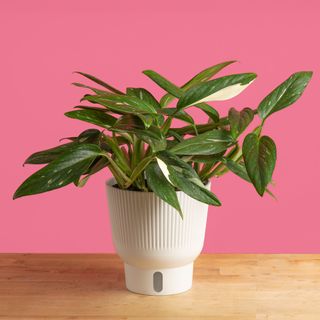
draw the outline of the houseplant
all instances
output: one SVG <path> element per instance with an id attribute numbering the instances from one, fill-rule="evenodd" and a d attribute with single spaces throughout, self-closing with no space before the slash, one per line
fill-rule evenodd
<path id="1" fill-rule="evenodd" d="M 14 194 L 14 198 L 45 192 L 73 183 L 81 188 L 92 175 L 105 168 L 109 168 L 114 178 L 107 183 L 107 187 L 114 244 L 118 253 L 125 262 L 126 283 L 129 290 L 141 293 L 160 295 L 182 292 L 192 287 L 192 262 L 202 250 L 208 205 L 220 206 L 220 202 L 216 195 L 210 191 L 210 179 L 221 176 L 229 171 L 252 184 L 260 196 L 270 192 L 268 188 L 276 162 L 276 145 L 270 137 L 262 135 L 262 127 L 270 115 L 291 105 L 300 97 L 311 78 L 313 72 L 299 72 L 292 75 L 263 99 L 257 108 L 230 109 L 224 118 L 207 102 L 227 100 L 239 94 L 255 80 L 257 74 L 251 73 L 234 74 L 217 78 L 215 74 L 236 61 L 227 61 L 206 69 L 180 87 L 175 85 L 154 71 L 146 70 L 145 74 L 167 92 L 159 101 L 148 91 L 142 88 L 127 88 L 125 93 L 90 75 L 78 72 L 83 76 L 98 84 L 99 88 L 77 83 L 73 85 L 92 90 L 80 100 L 87 104 L 75 106 L 76 110 L 67 112 L 65 116 L 93 124 L 104 129 L 89 129 L 74 137 L 68 138 L 70 142 L 30 155 L 25 164 L 47 164 L 23 182 Z M 187 111 L 191 106 L 208 115 L 207 123 L 197 124 Z M 246 135 L 242 143 L 238 141 L 256 115 L 260 118 L 259 124 Z M 177 126 L 176 120 L 187 124 Z M 169 106 L 176 98 L 176 106 Z"/>

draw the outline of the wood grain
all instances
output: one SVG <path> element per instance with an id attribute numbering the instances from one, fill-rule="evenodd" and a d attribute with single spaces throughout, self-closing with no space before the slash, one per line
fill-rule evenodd
<path id="1" fill-rule="evenodd" d="M 130 293 L 125 290 L 122 263 L 116 255 L 100 254 L 1 254 L 0 258 L 0 319 L 94 319 L 158 319 L 179 319 L 260 320 L 320 320 L 320 255 L 201 255 L 195 265 L 194 285 L 191 291 L 173 296 L 147 296 Z"/>

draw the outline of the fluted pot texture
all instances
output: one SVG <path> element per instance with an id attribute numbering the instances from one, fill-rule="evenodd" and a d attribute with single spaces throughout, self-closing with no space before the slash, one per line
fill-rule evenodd
<path id="1" fill-rule="evenodd" d="M 107 193 L 113 241 L 116 251 L 124 262 L 126 287 L 133 292 L 152 295 L 163 295 L 179 293 L 188 290 L 192 287 L 193 262 L 200 253 L 203 247 L 207 217 L 208 205 L 200 202 L 178 190 L 177 195 L 184 215 L 182 219 L 176 210 L 158 197 L 152 192 L 146 192 L 123 190 L 115 187 L 115 182 L 112 178 L 107 184 Z M 210 183 L 206 186 L 210 189 Z"/>

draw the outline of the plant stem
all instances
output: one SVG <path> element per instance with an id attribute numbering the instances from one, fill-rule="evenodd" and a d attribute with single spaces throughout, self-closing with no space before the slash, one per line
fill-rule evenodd
<path id="1" fill-rule="evenodd" d="M 106 157 L 109 160 L 110 164 L 116 172 L 126 183 L 130 181 L 130 177 L 129 179 L 126 175 L 109 155 L 109 154 L 104 152 L 104 153 L 101 154 Z"/>
<path id="2" fill-rule="evenodd" d="M 206 176 L 213 168 L 218 162 L 219 161 L 215 161 L 211 163 L 205 163 L 202 168 L 199 174 L 199 175 L 201 179 L 201 180 L 205 180 L 207 179 Z"/>
<path id="3" fill-rule="evenodd" d="M 196 126 L 190 125 L 179 128 L 171 128 L 170 131 L 173 131 L 181 135 L 188 134 L 194 135 L 198 133 L 198 134 L 203 133 L 210 130 L 229 125 L 229 121 L 228 117 L 223 117 L 217 122 L 210 123 L 206 124 L 201 124 Z M 253 109 L 254 114 L 257 114 L 257 109 Z"/>
<path id="4" fill-rule="evenodd" d="M 129 165 L 128 160 L 119 146 L 116 139 L 114 137 L 112 138 L 108 136 L 104 136 L 104 140 L 111 149 L 115 157 L 115 161 L 121 170 L 127 174 L 131 174 L 131 169 Z"/>
<path id="5" fill-rule="evenodd" d="M 170 116 L 169 115 L 165 122 L 161 128 L 161 130 L 165 136 L 167 134 L 170 128 L 172 121 L 173 118 Z"/>
<path id="6" fill-rule="evenodd" d="M 132 144 L 133 150 L 131 164 L 131 169 L 134 170 L 134 169 L 137 165 L 139 163 L 141 155 L 141 148 L 142 140 L 137 138 L 135 135 L 133 138 L 133 146 Z"/>
<path id="7" fill-rule="evenodd" d="M 132 184 L 138 188 L 139 189 L 143 189 L 141 190 L 147 191 L 146 189 L 144 176 L 140 173 L 142 173 L 141 171 L 137 176 L 137 171 L 136 171 L 140 164 L 143 156 L 144 156 L 144 145 L 143 141 L 135 136 L 133 138 L 133 155 L 131 165 L 132 170 L 133 170 L 131 175 L 131 182 L 127 184 L 126 185 L 126 189 L 127 188 Z M 134 178 L 133 180 L 132 178 L 133 176 Z"/>
<path id="8" fill-rule="evenodd" d="M 209 179 L 215 176 L 220 176 L 224 174 L 229 171 L 226 167 L 221 161 L 211 172 L 209 172 L 205 178 L 208 179 Z M 242 156 L 242 149 L 240 149 L 237 143 L 234 148 L 230 150 L 228 154 L 225 157 L 236 161 L 238 158 Z"/>
<path id="9" fill-rule="evenodd" d="M 125 189 L 124 188 L 125 181 L 123 179 L 111 165 L 108 166 L 108 167 L 113 176 L 121 189 Z"/>
<path id="10" fill-rule="evenodd" d="M 125 188 L 127 188 L 142 174 L 145 169 L 154 158 L 153 154 L 152 156 L 147 157 L 143 159 L 142 160 L 136 167 L 133 171 L 129 181 L 125 183 Z"/>
<path id="11" fill-rule="evenodd" d="M 193 167 L 197 174 L 199 175 L 199 171 L 200 167 L 199 163 L 195 162 L 194 161 Z"/>

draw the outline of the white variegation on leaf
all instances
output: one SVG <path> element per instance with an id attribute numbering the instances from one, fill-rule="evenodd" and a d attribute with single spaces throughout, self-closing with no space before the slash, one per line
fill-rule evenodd
<path id="1" fill-rule="evenodd" d="M 238 95 L 248 87 L 254 80 L 252 80 L 252 81 L 246 84 L 242 84 L 238 83 L 222 89 L 198 101 L 193 104 L 203 103 L 202 102 L 218 101 L 222 101 L 231 99 L 237 96 Z"/>
<path id="2" fill-rule="evenodd" d="M 233 98 L 239 94 L 249 86 L 257 76 L 253 73 L 243 73 L 241 74 L 235 74 L 226 76 L 205 82 L 200 83 L 192 87 L 183 94 L 180 98 L 177 105 L 178 109 L 181 109 L 201 103 L 209 101 L 221 101 Z"/>
<path id="3" fill-rule="evenodd" d="M 165 162 L 158 158 L 156 158 L 158 164 L 163 174 L 168 181 L 172 184 L 172 183 L 169 178 L 170 173 L 167 166 Z"/>

